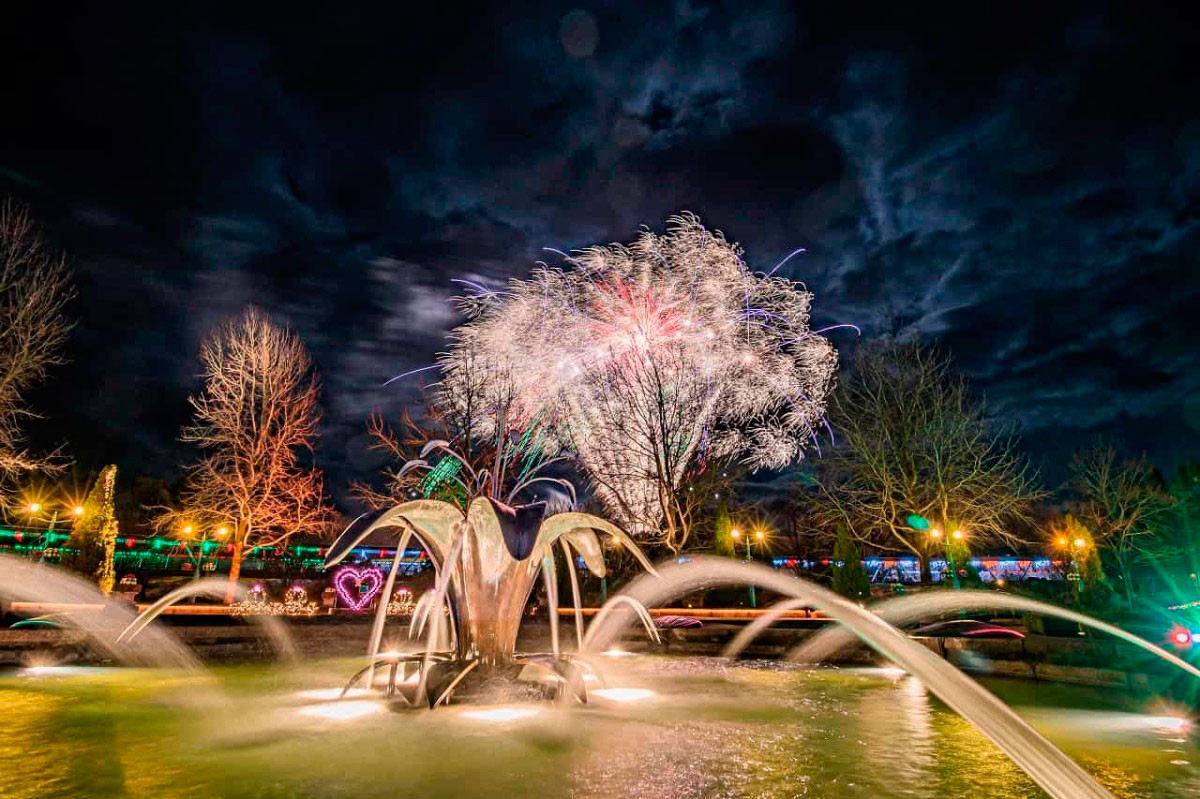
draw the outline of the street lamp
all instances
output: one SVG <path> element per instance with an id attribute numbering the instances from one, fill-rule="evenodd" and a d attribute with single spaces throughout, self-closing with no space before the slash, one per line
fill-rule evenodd
<path id="1" fill-rule="evenodd" d="M 1070 571 L 1065 575 L 1068 581 L 1074 583 L 1074 591 L 1076 604 L 1078 604 L 1083 586 L 1082 570 L 1080 561 L 1082 553 L 1089 543 L 1084 538 L 1078 537 L 1072 540 L 1060 535 L 1056 540 L 1057 545 L 1066 551 L 1066 555 L 1070 557 Z"/>
<path id="2" fill-rule="evenodd" d="M 952 579 L 953 585 L 956 590 L 960 588 L 960 584 L 957 566 L 954 556 L 954 549 L 947 541 L 944 550 L 947 569 L 950 573 Z M 929 538 L 936 542 L 943 541 L 943 534 L 941 529 L 935 527 L 928 531 Z M 960 542 L 964 540 L 965 535 L 961 529 L 956 529 L 949 535 L 953 541 Z"/>
<path id="3" fill-rule="evenodd" d="M 755 584 L 751 582 L 748 588 L 750 608 L 757 608 Z M 751 540 L 750 536 L 745 536 L 746 552 L 746 562 L 750 562 L 752 557 L 751 550 Z M 739 529 L 733 528 L 730 532 L 730 536 L 735 542 L 741 540 L 742 534 Z M 765 537 L 765 533 L 761 530 L 754 532 L 754 538 L 761 543 Z"/>
<path id="4" fill-rule="evenodd" d="M 184 523 L 179 529 L 184 539 L 183 543 L 188 556 L 192 557 L 192 543 L 196 544 L 196 553 L 193 559 L 195 563 L 194 579 L 199 579 L 206 566 L 205 559 L 207 545 L 212 538 L 224 538 L 228 533 L 228 528 L 222 525 L 215 528 L 203 526 L 199 527 L 199 534 L 190 544 L 187 539 L 191 539 L 197 528 L 191 523 Z"/>
<path id="5" fill-rule="evenodd" d="M 37 519 L 35 518 L 38 514 L 48 510 L 40 501 L 30 501 L 24 509 L 30 518 L 30 523 L 36 523 Z M 58 517 L 58 509 L 54 508 L 51 512 L 46 533 L 50 534 L 54 532 Z"/>

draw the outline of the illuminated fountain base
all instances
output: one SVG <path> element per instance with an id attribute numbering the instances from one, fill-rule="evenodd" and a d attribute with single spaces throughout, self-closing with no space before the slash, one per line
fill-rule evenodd
<path id="1" fill-rule="evenodd" d="M 447 653 L 436 654 L 427 660 L 424 653 L 385 652 L 353 676 L 341 691 L 344 697 L 369 685 L 386 699 L 404 707 L 436 707 L 453 703 L 471 703 L 484 704 L 547 701 L 572 701 L 587 704 L 589 696 L 588 685 L 604 686 L 603 678 L 584 661 L 548 653 L 519 654 L 510 663 L 480 667 L 480 661 L 457 661 Z"/>

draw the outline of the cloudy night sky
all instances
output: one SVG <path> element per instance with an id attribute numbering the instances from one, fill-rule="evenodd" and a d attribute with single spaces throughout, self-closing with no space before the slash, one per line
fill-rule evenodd
<path id="1" fill-rule="evenodd" d="M 1188 20 L 1152 3 L 935 5 L 614 3 L 491 5 L 457 15 L 441 6 L 326 4 L 324 12 L 181 7 L 158 19 L 104 3 L 6 10 L 1 50 L 5 100 L 0 132 L 0 193 L 26 202 L 74 267 L 79 294 L 69 357 L 36 401 L 49 418 L 34 431 L 40 445 L 63 443 L 84 468 L 117 461 L 128 472 L 174 477 L 192 453 L 175 439 L 197 379 L 199 340 L 219 321 L 253 302 L 294 327 L 308 344 L 323 376 L 326 419 L 319 454 L 335 492 L 376 468 L 363 425 L 373 408 L 392 415 L 418 395 L 416 382 L 384 387 L 388 377 L 429 363 L 455 322 L 453 277 L 490 283 L 525 274 L 547 251 L 629 239 L 679 210 L 691 210 L 741 244 L 752 267 L 766 272 L 796 248 L 807 248 L 780 271 L 815 292 L 815 326 L 854 322 L 868 338 L 898 327 L 943 343 L 998 417 L 1017 424 L 1048 477 L 1059 476 L 1072 448 L 1105 434 L 1147 452 L 1165 469 L 1200 453 L 1200 130 L 1195 29 Z M 855 336 L 840 331 L 833 340 L 846 353 Z"/>

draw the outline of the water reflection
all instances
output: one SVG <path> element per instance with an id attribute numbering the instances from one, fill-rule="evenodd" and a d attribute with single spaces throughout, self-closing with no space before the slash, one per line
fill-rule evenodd
<path id="1" fill-rule="evenodd" d="M 224 672 L 225 688 L 242 704 L 233 718 L 201 714 L 171 700 L 187 683 L 116 672 L 67 675 L 52 679 L 0 678 L 0 706 L 5 708 L 6 736 L 0 736 L 0 759 L 20 767 L 0 769 L 0 796 L 22 799 L 49 796 L 205 797 L 260 796 L 449 797 L 453 796 L 504 797 L 516 795 L 578 799 L 798 797 L 1041 797 L 1029 779 L 971 726 L 931 697 L 916 680 L 890 670 L 807 671 L 771 664 L 638 657 L 619 660 L 620 688 L 602 705 L 566 714 L 544 706 L 507 706 L 415 715 L 388 713 L 362 695 L 337 700 L 316 689 L 328 675 L 311 671 L 282 677 L 265 669 Z M 991 686 L 1038 729 L 1078 761 L 1118 798 L 1200 796 L 1200 757 L 1196 732 L 1163 709 L 1135 714 L 1128 698 L 1074 688 L 999 682 Z"/>

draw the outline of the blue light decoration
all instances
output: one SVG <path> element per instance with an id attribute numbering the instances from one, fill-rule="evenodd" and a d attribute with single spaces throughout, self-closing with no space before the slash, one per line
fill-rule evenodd
<path id="1" fill-rule="evenodd" d="M 998 579 L 1013 581 L 1029 579 L 1063 580 L 1062 572 L 1051 558 L 995 557 L 981 556 L 970 559 L 970 566 L 978 571 L 982 582 L 991 583 Z M 919 583 L 921 578 L 919 561 L 912 557 L 867 557 L 862 561 L 872 583 Z M 773 556 L 770 563 L 775 569 L 810 570 L 820 566 L 830 566 L 834 563 L 831 559 L 815 560 L 806 560 L 791 556 Z M 932 580 L 936 583 L 943 580 L 947 572 L 947 563 L 945 559 L 930 559 L 929 566 Z"/>

